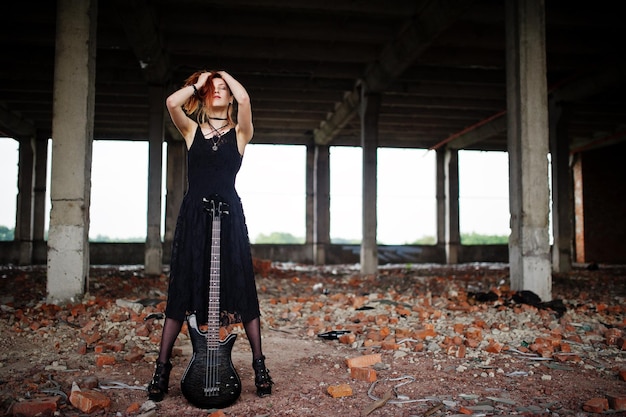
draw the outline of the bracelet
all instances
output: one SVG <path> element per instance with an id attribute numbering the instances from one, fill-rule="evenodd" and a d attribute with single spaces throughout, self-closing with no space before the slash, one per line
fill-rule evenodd
<path id="1" fill-rule="evenodd" d="M 196 96 L 198 95 L 198 91 L 195 85 L 196 84 L 193 84 L 191 85 L 194 91 L 194 95 Z"/>

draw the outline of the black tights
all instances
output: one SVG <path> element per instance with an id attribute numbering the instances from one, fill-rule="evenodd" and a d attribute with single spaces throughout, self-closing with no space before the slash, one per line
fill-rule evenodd
<path id="1" fill-rule="evenodd" d="M 177 337 L 181 330 L 183 322 L 169 318 L 166 318 L 164 324 L 160 346 L 160 351 L 158 359 L 159 362 L 167 363 L 172 355 L 172 350 Z M 244 323 L 244 327 L 252 352 L 253 360 L 260 358 L 263 356 L 261 344 L 261 337 L 260 318 L 258 317 L 248 322 Z"/>
<path id="2" fill-rule="evenodd" d="M 253 360 L 259 359 L 263 356 L 261 344 L 261 335 L 260 318 L 258 317 L 244 324 L 244 328 L 252 351 Z"/>
<path id="3" fill-rule="evenodd" d="M 163 363 L 167 363 L 171 357 L 173 347 L 177 337 L 181 330 L 183 322 L 178 320 L 171 319 L 166 317 L 163 328 L 162 332 L 162 336 L 160 344 L 160 350 L 159 354 L 158 361 Z"/>

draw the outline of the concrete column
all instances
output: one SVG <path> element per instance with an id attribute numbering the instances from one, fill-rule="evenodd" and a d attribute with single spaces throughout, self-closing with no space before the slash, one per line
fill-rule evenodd
<path id="1" fill-rule="evenodd" d="M 167 151 L 166 194 L 165 223 L 165 227 L 164 242 L 172 243 L 179 211 L 185 193 L 187 188 L 186 163 L 186 145 L 184 141 L 180 140 L 173 141 L 168 141 Z"/>
<path id="2" fill-rule="evenodd" d="M 314 264 L 318 265 L 322 265 L 326 263 L 327 255 L 327 249 L 330 243 L 330 177 L 329 146 L 315 146 L 314 181 L 314 219 L 313 256 Z"/>
<path id="3" fill-rule="evenodd" d="M 447 213 L 446 206 L 446 181 L 445 177 L 446 173 L 445 166 L 445 159 L 446 151 L 445 147 L 441 147 L 436 150 L 436 215 L 437 229 L 436 227 L 437 239 L 437 245 L 440 247 L 445 247 L 446 237 L 446 217 Z"/>
<path id="4" fill-rule="evenodd" d="M 378 269 L 377 224 L 377 161 L 378 139 L 378 122 L 381 100 L 380 94 L 363 91 L 360 110 L 361 124 L 361 140 L 363 160 L 363 190 L 362 195 L 363 201 L 362 205 L 363 215 L 362 239 L 360 256 L 361 274 L 376 274 Z"/>
<path id="5" fill-rule="evenodd" d="M 574 214 L 574 227 L 575 241 L 574 245 L 575 249 L 575 259 L 577 263 L 585 263 L 587 260 L 585 250 L 585 220 L 584 203 L 583 188 L 582 157 L 581 153 L 576 153 L 573 158 L 572 168 L 573 174 Z"/>
<path id="6" fill-rule="evenodd" d="M 45 220 L 47 216 L 46 207 L 47 168 L 48 137 L 43 138 L 39 137 L 35 143 L 35 168 L 34 191 L 33 216 L 33 263 L 43 263 L 46 259 L 45 226 Z"/>
<path id="7" fill-rule="evenodd" d="M 311 248 L 309 254 L 310 259 L 313 259 L 313 247 L 315 232 L 315 204 L 314 195 L 315 173 L 315 157 L 316 151 L 314 145 L 307 145 L 306 152 L 306 162 L 305 183 L 306 191 L 305 214 L 305 245 Z"/>
<path id="8" fill-rule="evenodd" d="M 43 241 L 45 233 L 45 218 L 46 214 L 45 210 L 46 202 L 47 170 L 47 161 L 48 139 L 38 139 L 35 144 L 35 171 L 34 206 L 34 214 L 33 237 L 35 241 Z"/>
<path id="9" fill-rule="evenodd" d="M 149 88 L 149 151 L 148 184 L 147 237 L 145 251 L 145 273 L 149 275 L 158 275 L 162 273 L 163 255 L 161 236 L 161 194 L 162 172 L 162 153 L 164 133 L 164 87 L 152 84 Z"/>
<path id="10" fill-rule="evenodd" d="M 95 66 L 97 7 L 97 0 L 58 0 L 57 9 L 52 135 L 53 139 L 52 152 L 51 188 L 50 192 L 52 205 L 48 244 L 48 255 L 47 294 L 50 302 L 74 301 L 76 297 L 82 296 L 88 287 L 89 261 L 89 215 L 95 86 Z"/>
<path id="11" fill-rule="evenodd" d="M 459 180 L 458 157 L 458 150 L 454 149 L 447 149 L 444 156 L 445 184 L 445 240 L 446 260 L 447 264 L 457 264 L 459 256 L 460 242 L 459 212 Z"/>
<path id="12" fill-rule="evenodd" d="M 28 265 L 32 263 L 33 247 L 33 212 L 34 190 L 35 142 L 35 138 L 27 138 L 19 141 L 18 187 L 17 204 L 17 218 L 15 234 L 15 240 L 19 242 L 19 265 Z"/>
<path id="13" fill-rule="evenodd" d="M 512 290 L 531 290 L 544 301 L 551 300 L 551 272 L 548 227 L 549 197 L 547 156 L 548 152 L 548 123 L 545 36 L 545 19 L 544 2 L 540 0 L 512 0 L 506 2 L 507 125 L 510 174 L 511 235 L 509 245 L 510 276 Z"/>
<path id="14" fill-rule="evenodd" d="M 552 252 L 552 272 L 564 273 L 570 271 L 572 266 L 574 227 L 573 223 L 574 211 L 572 176 L 570 165 L 569 138 L 567 132 L 567 127 L 569 123 L 569 113 L 563 104 L 550 103 L 550 145 L 552 176 L 552 222 L 554 242 Z"/>

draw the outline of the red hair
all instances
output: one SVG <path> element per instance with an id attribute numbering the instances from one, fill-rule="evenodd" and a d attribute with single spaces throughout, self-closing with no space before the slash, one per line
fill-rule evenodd
<path id="1" fill-rule="evenodd" d="M 193 115 L 195 112 L 198 123 L 201 123 L 208 119 L 208 115 L 212 112 L 212 104 L 210 99 L 213 95 L 215 87 L 214 88 L 213 79 L 218 78 L 222 78 L 220 74 L 216 71 L 210 71 L 211 74 L 208 78 L 203 86 L 198 89 L 196 94 L 192 95 L 183 105 L 183 108 L 188 115 Z M 201 74 L 207 71 L 196 71 L 186 79 L 183 87 L 190 86 L 196 84 Z M 232 105 L 227 114 L 227 120 L 234 125 Z M 229 93 L 232 97 L 232 92 L 226 83 Z"/>

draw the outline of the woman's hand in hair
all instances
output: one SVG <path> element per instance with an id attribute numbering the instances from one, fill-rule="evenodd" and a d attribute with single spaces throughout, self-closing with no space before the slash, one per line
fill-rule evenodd
<path id="1" fill-rule="evenodd" d="M 206 83 L 209 78 L 212 74 L 212 72 L 203 72 L 199 75 L 198 80 L 196 83 L 196 87 L 199 88 L 203 87 Z"/>

